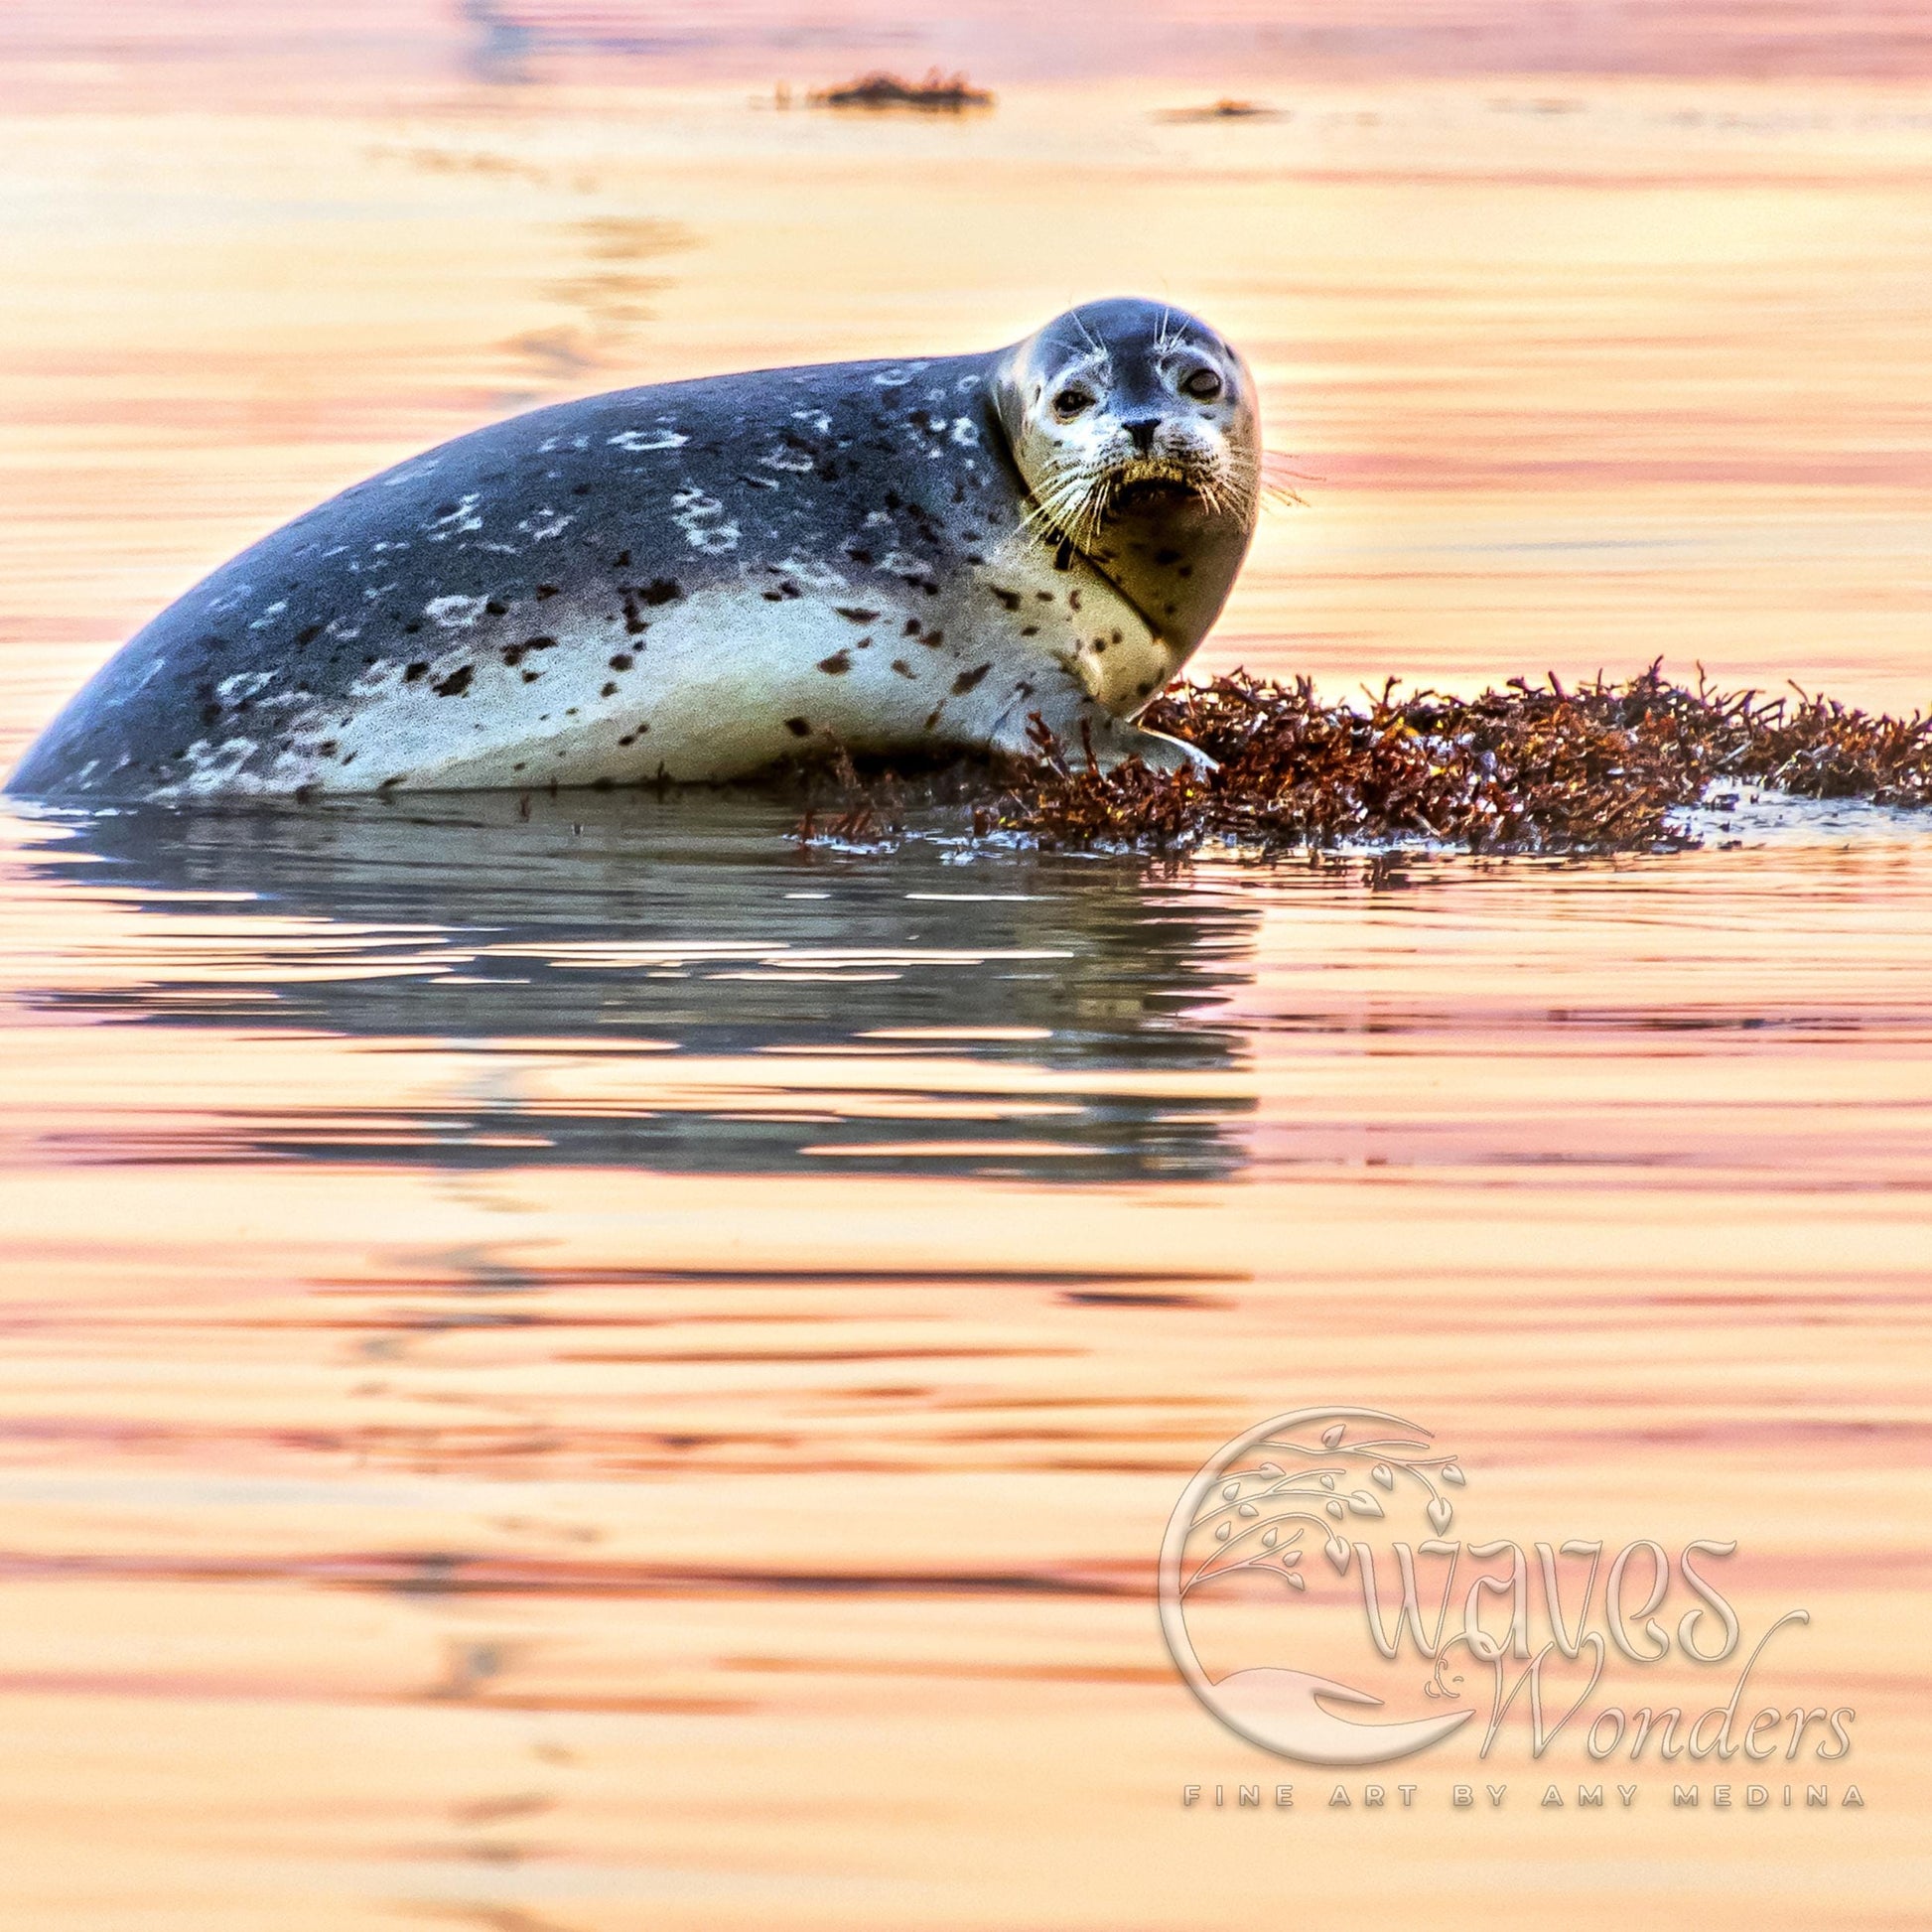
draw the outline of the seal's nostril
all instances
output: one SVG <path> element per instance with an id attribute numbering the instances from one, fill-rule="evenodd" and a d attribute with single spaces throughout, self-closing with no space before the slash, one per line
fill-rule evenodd
<path id="1" fill-rule="evenodd" d="M 1151 452 L 1153 440 L 1161 425 L 1159 418 L 1150 418 L 1125 423 L 1124 426 L 1140 454 L 1146 455 Z"/>

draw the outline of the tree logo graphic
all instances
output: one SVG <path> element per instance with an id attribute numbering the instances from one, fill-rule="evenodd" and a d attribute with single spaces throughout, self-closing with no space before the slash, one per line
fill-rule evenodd
<path id="1" fill-rule="evenodd" d="M 1291 1592 L 1305 1591 L 1304 1557 L 1312 1550 L 1345 1577 L 1355 1556 L 1342 1531 L 1352 1519 L 1382 1519 L 1412 1501 L 1437 1538 L 1449 1531 L 1455 1509 L 1448 1493 L 1467 1481 L 1455 1457 L 1434 1450 L 1431 1432 L 1383 1412 L 1359 1407 L 1299 1410 L 1261 1424 L 1222 1448 L 1190 1480 L 1169 1521 L 1160 1557 L 1158 1590 L 1162 1630 L 1176 1670 L 1203 1706 L 1230 1730 L 1267 1750 L 1312 1765 L 1366 1765 L 1408 1756 L 1442 1740 L 1475 1714 L 1469 1709 L 1410 1722 L 1374 1723 L 1343 1717 L 1327 1707 L 1380 1708 L 1379 1697 L 1333 1680 L 1286 1667 L 1247 1668 L 1210 1681 L 1187 1631 L 1187 1602 L 1218 1580 L 1243 1571 L 1269 1575 Z"/>

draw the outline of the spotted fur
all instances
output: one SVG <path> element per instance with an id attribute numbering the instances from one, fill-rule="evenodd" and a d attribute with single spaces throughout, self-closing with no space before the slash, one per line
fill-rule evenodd
<path id="1" fill-rule="evenodd" d="M 749 373 L 621 391 L 540 410 L 468 435 L 349 488 L 235 557 L 150 622 L 75 697 L 30 751 L 9 788 L 54 800 L 489 788 L 730 778 L 818 748 L 871 753 L 1025 750 L 1033 716 L 1111 762 L 1132 752 L 1170 765 L 1190 755 L 1128 722 L 1191 653 L 1225 597 L 1253 526 L 1253 500 L 1190 491 L 1105 505 L 1075 532 L 1054 527 L 1028 476 L 1035 436 L 1015 403 L 1063 341 L 1104 344 L 1122 409 L 1142 408 L 1182 339 L 1247 382 L 1239 357 L 1204 326 L 1149 303 L 1104 303 L 1073 313 L 1011 350 L 927 360 L 860 362 Z"/>

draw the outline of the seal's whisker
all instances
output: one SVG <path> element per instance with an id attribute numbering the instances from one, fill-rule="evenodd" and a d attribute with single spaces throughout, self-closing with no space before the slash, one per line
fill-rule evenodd
<path id="1" fill-rule="evenodd" d="M 1095 338 L 1078 309 L 1070 311 L 1070 318 L 1096 356 L 1104 363 L 1108 361 L 1107 351 L 1099 341 Z"/>
<path id="2" fill-rule="evenodd" d="M 1086 487 L 1082 473 L 1060 473 L 1048 476 L 1035 491 L 1035 499 L 1020 521 L 1018 532 L 1041 547 L 1052 548 L 1069 517 L 1084 496 Z"/>
<path id="3" fill-rule="evenodd" d="M 1269 451 L 1259 455 L 1260 474 L 1268 481 L 1290 480 L 1297 482 L 1316 482 L 1324 480 L 1313 473 L 1305 472 L 1289 467 L 1298 460 L 1284 453 Z"/>

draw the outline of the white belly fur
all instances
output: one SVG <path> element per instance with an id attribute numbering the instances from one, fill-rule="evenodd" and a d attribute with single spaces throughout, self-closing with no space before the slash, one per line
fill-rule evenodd
<path id="1" fill-rule="evenodd" d="M 1173 673 L 1172 659 L 1137 612 L 1087 567 L 1055 573 L 1048 558 L 1030 554 L 964 580 L 939 599 L 834 591 L 774 604 L 750 585 L 704 591 L 653 612 L 646 636 L 626 637 L 602 598 L 596 615 L 572 616 L 567 593 L 549 623 L 554 645 L 506 664 L 499 653 L 452 633 L 412 681 L 401 658 L 378 660 L 345 699 L 318 704 L 290 724 L 284 751 L 267 773 L 237 775 L 239 739 L 191 747 L 192 775 L 167 793 L 476 789 L 728 779 L 841 744 L 860 754 L 1023 747 L 1033 711 L 1077 744 L 1079 716 L 1094 700 L 1117 718 L 1135 711 Z M 859 623 L 837 612 L 849 594 L 879 610 L 875 621 Z M 459 696 L 436 691 L 468 665 L 471 679 Z M 1021 609 L 1010 611 L 994 586 L 1021 594 Z M 962 693 L 957 683 L 982 665 L 990 666 Z"/>

